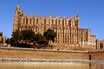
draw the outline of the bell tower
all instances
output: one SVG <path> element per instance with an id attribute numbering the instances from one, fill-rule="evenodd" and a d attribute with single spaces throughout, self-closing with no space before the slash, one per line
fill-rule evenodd
<path id="1" fill-rule="evenodd" d="M 13 25 L 13 32 L 14 32 L 19 29 L 18 26 L 19 28 L 19 24 L 21 17 L 22 15 L 23 17 L 23 12 L 20 7 L 18 3 L 17 6 L 15 13 Z"/>

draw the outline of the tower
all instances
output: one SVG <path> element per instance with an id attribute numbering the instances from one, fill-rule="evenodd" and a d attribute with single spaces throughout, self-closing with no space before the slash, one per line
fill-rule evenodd
<path id="1" fill-rule="evenodd" d="M 20 28 L 18 28 L 19 26 L 21 16 L 23 16 L 23 12 L 20 7 L 18 3 L 17 6 L 15 13 L 13 25 L 13 32 L 14 32 Z"/>

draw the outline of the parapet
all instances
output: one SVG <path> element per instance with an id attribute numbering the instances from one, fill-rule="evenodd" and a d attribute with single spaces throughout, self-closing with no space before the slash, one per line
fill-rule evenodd
<path id="1" fill-rule="evenodd" d="M 74 16 L 74 18 L 75 20 L 79 20 L 79 14 L 78 16 Z"/>

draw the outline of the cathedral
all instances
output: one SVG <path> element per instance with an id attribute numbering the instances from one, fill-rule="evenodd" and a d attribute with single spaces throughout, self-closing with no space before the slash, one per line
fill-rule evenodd
<path id="1" fill-rule="evenodd" d="M 55 42 L 53 44 L 57 46 L 68 46 L 73 45 L 80 46 L 78 45 L 83 46 L 95 46 L 96 48 L 96 36 L 91 34 L 91 31 L 88 29 L 81 29 L 79 25 L 79 15 L 74 17 L 75 18 L 69 17 L 65 18 L 67 17 L 64 16 L 60 18 L 61 17 L 55 16 L 57 17 L 52 17 L 50 14 L 49 17 L 43 17 L 40 13 L 40 16 L 35 16 L 35 14 L 32 15 L 34 16 L 28 16 L 27 12 L 24 16 L 23 14 L 23 10 L 20 7 L 18 3 L 15 13 L 13 27 L 13 32 L 15 32 L 17 30 L 21 31 L 22 30 L 31 30 L 35 32 L 35 33 L 39 33 L 43 34 L 46 30 L 47 32 L 47 29 L 51 29 L 55 31 L 57 34 L 56 39 L 55 37 Z"/>

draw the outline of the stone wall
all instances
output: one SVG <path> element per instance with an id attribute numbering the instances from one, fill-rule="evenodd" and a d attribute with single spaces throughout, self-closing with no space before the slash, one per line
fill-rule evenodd
<path id="1" fill-rule="evenodd" d="M 96 49 L 104 49 L 104 40 L 96 40 Z"/>
<path id="2" fill-rule="evenodd" d="M 89 60 L 89 55 L 90 53 L 92 57 L 91 56 L 92 60 L 104 60 L 104 50 L 102 51 L 101 52 L 96 50 L 96 51 L 91 50 L 92 52 L 91 54 L 90 51 L 88 52 L 84 51 L 86 52 L 82 51 L 78 52 L 74 50 L 70 51 L 53 51 L 55 50 L 51 51 L 53 50 L 50 51 L 46 50 L 42 50 L 28 49 L 21 49 L 23 48 L 18 49 L 14 48 L 15 49 L 9 48 L 0 48 L 0 58 L 16 58 L 20 59 L 18 58 L 31 59 L 62 59 L 60 60 L 65 59 L 69 59 L 70 60 L 74 59 L 77 60 L 75 59 L 82 60 Z"/>
<path id="3" fill-rule="evenodd" d="M 56 51 L 52 50 L 54 51 L 40 50 L 32 50 L 18 49 L 0 49 L 0 58 L 20 58 L 33 59 L 80 59 L 78 60 L 82 59 L 86 60 L 84 59 L 88 60 L 88 54 L 86 53 L 80 53 L 68 52 L 60 51 Z"/>
<path id="4" fill-rule="evenodd" d="M 90 38 L 88 42 L 88 45 L 95 46 L 96 46 L 96 36 L 94 35 L 90 35 Z"/>
<path id="5" fill-rule="evenodd" d="M 80 44 L 80 45 L 85 46 L 96 46 L 96 36 L 91 34 L 91 31 L 88 29 L 79 29 L 79 36 L 80 40 L 79 38 Z"/>

